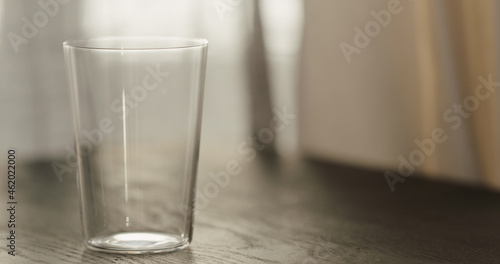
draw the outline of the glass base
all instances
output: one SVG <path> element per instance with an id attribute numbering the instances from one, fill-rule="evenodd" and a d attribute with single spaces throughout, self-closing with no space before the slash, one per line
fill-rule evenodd
<path id="1" fill-rule="evenodd" d="M 90 239 L 87 243 L 87 248 L 98 251 L 111 253 L 132 254 L 160 253 L 174 251 L 183 249 L 190 245 L 188 239 L 180 236 L 153 232 L 121 232 L 123 233 L 118 233 L 107 236 L 101 236 Z"/>

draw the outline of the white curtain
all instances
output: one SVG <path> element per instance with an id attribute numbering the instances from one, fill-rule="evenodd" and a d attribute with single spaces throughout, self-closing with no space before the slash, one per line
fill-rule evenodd
<path id="1" fill-rule="evenodd" d="M 266 1 L 261 6 L 262 16 L 255 12 L 255 1 L 203 0 L 182 1 L 172 0 L 107 0 L 38 1 L 26 0 L 0 0 L 0 63 L 0 148 L 17 147 L 27 163 L 32 160 L 50 162 L 64 158 L 67 153 L 66 147 L 73 145 L 71 116 L 62 49 L 63 40 L 114 35 L 164 35 L 184 37 L 203 37 L 209 40 L 209 49 L 205 93 L 201 156 L 209 163 L 213 158 L 226 160 L 226 156 L 234 156 L 238 145 L 251 136 L 251 117 L 252 111 L 250 97 L 252 84 L 247 63 L 250 40 L 254 39 L 253 23 L 255 13 L 257 18 L 264 18 L 262 24 L 265 46 L 257 55 L 260 63 L 268 63 L 266 73 L 269 77 L 268 98 L 272 92 L 272 104 L 280 108 L 287 104 L 289 110 L 295 107 L 295 93 L 297 82 L 296 70 L 299 56 L 302 19 L 302 6 L 300 0 L 276 0 L 271 3 Z M 278 137 L 278 150 L 294 151 L 295 133 L 291 126 Z M 8 37 L 10 33 L 24 37 L 23 31 L 27 23 L 36 25 L 36 33 L 26 37 L 26 41 L 12 43 Z"/>

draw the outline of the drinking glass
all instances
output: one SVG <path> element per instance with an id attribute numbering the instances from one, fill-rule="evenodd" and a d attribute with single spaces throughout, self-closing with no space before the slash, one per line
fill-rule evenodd
<path id="1" fill-rule="evenodd" d="M 158 37 L 110 37 L 104 38 L 66 41 L 63 45 L 72 104 L 76 155 L 78 167 L 77 174 L 84 242 L 89 249 L 106 252 L 135 254 L 164 252 L 182 249 L 188 246 L 192 240 L 195 187 L 199 150 L 200 130 L 207 48 L 208 42 L 203 39 L 193 39 Z"/>

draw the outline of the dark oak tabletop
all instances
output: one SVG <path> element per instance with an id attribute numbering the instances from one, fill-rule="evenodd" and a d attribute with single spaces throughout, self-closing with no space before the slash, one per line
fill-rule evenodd
<path id="1" fill-rule="evenodd" d="M 0 263 L 243 263 L 467 263 L 498 263 L 500 256 L 499 246 L 500 234 L 500 194 L 478 189 L 412 178 L 399 185 L 395 193 L 390 192 L 382 172 L 314 161 L 288 160 L 267 157 L 248 164 L 240 175 L 234 176 L 228 185 L 202 209 L 196 211 L 193 243 L 189 248 L 178 252 L 148 255 L 120 255 L 93 252 L 85 249 L 82 243 L 77 191 L 74 175 L 65 177 L 63 182 L 58 182 L 49 163 L 43 162 L 20 166 L 18 173 L 17 257 L 7 255 L 6 240 L 0 243 Z M 2 208 L 0 215 L 1 238 L 7 237 L 7 211 Z M 219 168 L 221 164 L 201 164 L 200 175 L 204 175 L 210 170 Z M 200 177 L 198 186 L 202 186 L 208 177 Z M 6 207 L 6 197 L 1 197 L 2 204 Z M 2 182 L 0 186 L 4 190 L 7 184 Z"/>

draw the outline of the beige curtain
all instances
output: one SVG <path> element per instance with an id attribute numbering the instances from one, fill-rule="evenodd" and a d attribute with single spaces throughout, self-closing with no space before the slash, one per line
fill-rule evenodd
<path id="1" fill-rule="evenodd" d="M 483 182 L 490 187 L 500 188 L 500 167 L 499 128 L 500 114 L 498 106 L 500 97 L 497 92 L 493 92 L 491 96 L 483 100 L 477 99 L 477 110 L 472 99 L 466 101 L 468 96 L 476 96 L 476 91 L 481 84 L 479 80 L 480 76 L 495 81 L 500 81 L 498 74 L 498 34 L 497 21 L 498 9 L 496 1 L 492 0 L 471 1 L 463 0 L 455 0 L 439 1 L 426 0 L 416 2 L 417 7 L 416 12 L 417 35 L 423 42 L 419 49 L 420 59 L 419 67 L 421 76 L 423 97 L 428 99 L 423 108 L 424 126 L 425 130 L 441 125 L 441 116 L 435 114 L 446 95 L 442 91 L 445 85 L 451 86 L 445 89 L 455 89 L 459 99 L 456 103 L 469 104 L 472 111 L 463 110 L 467 113 L 468 118 L 463 118 L 464 125 L 468 138 L 460 142 L 453 142 L 453 144 L 466 144 L 471 146 L 469 158 L 474 160 L 475 165 Z M 425 167 L 428 172 L 434 172 L 447 163 L 440 162 L 439 157 L 430 160 Z M 446 156 L 446 151 L 441 151 L 441 157 Z"/>
<path id="2" fill-rule="evenodd" d="M 380 169 L 401 176 L 396 184 L 411 181 L 408 176 L 422 175 L 429 178 L 486 186 L 500 190 L 500 78 L 498 68 L 499 31 L 497 17 L 500 11 L 499 2 L 494 0 L 434 0 L 400 1 L 399 11 L 391 13 L 388 23 L 381 23 L 380 16 L 391 10 L 390 1 L 382 0 L 366 1 L 362 0 L 342 1 L 305 1 L 305 22 L 304 57 L 300 95 L 301 116 L 300 143 L 302 152 L 306 155 L 351 164 Z M 371 35 L 359 46 L 361 31 L 366 31 L 371 24 Z M 341 49 L 347 45 L 358 48 L 355 53 L 347 54 Z M 436 137 L 441 142 L 428 143 Z"/>

